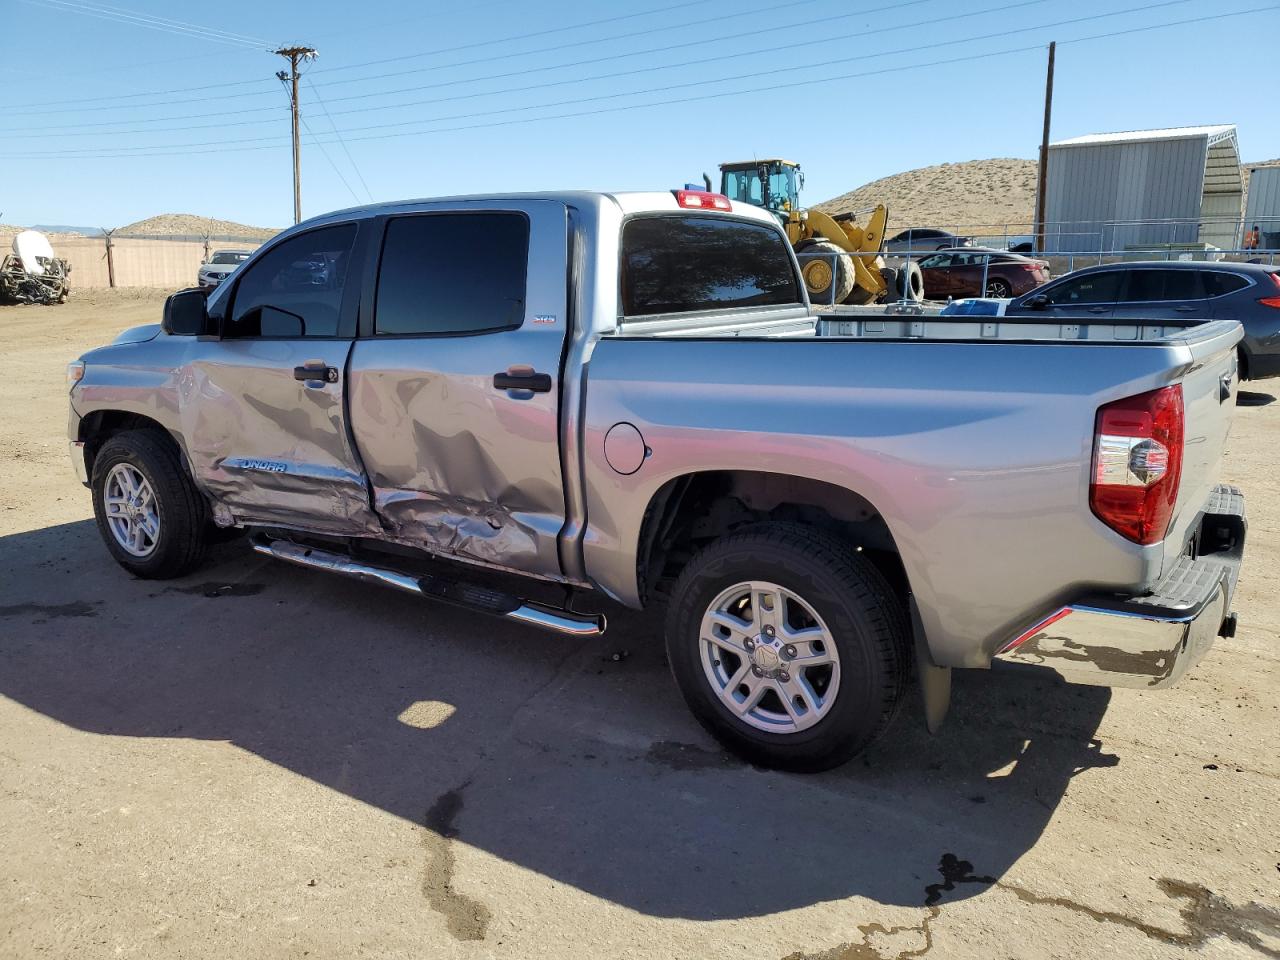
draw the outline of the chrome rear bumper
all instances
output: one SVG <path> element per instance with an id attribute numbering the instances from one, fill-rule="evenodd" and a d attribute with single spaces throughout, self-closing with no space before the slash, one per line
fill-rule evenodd
<path id="1" fill-rule="evenodd" d="M 1069 682 L 1093 685 L 1158 689 L 1171 686 L 1207 652 L 1217 635 L 1234 635 L 1236 618 L 1230 611 L 1246 533 L 1243 496 L 1237 488 L 1221 485 L 1215 489 L 1205 509 L 1191 555 L 1184 556 L 1150 595 L 1141 597 L 1093 597 L 1061 607 L 1015 638 L 997 653 L 994 661 L 1037 666 L 1056 673 Z"/>

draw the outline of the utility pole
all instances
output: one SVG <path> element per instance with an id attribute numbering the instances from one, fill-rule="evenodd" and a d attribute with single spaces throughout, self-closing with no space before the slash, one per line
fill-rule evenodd
<path id="1" fill-rule="evenodd" d="M 290 59 L 290 71 L 279 71 L 276 77 L 288 86 L 291 109 L 294 205 L 294 224 L 301 221 L 299 111 L 298 94 L 298 83 L 300 76 L 298 69 L 299 62 L 315 59 L 318 54 L 314 48 L 302 46 L 278 48 L 275 53 Z"/>
<path id="2" fill-rule="evenodd" d="M 1035 221 L 1035 249 L 1037 253 L 1044 253 L 1047 170 L 1048 153 L 1050 133 L 1056 42 L 1052 41 L 1049 46 L 1042 139 L 1039 156 Z"/>

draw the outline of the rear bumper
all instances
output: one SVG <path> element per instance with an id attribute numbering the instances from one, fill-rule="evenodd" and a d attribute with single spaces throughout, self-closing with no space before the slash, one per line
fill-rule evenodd
<path id="1" fill-rule="evenodd" d="M 1195 540 L 1195 556 L 1183 556 L 1150 595 L 1139 597 L 1094 596 L 1063 606 L 1014 639 L 997 654 L 994 662 L 1032 665 L 1052 671 L 1071 683 L 1159 690 L 1174 684 L 1207 653 L 1217 635 L 1234 635 L 1236 618 L 1230 612 L 1247 529 L 1243 496 L 1237 488 L 1219 484 L 1206 504 Z"/>

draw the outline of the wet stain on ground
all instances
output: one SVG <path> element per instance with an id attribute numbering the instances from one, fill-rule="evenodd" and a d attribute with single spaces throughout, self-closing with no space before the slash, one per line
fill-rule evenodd
<path id="1" fill-rule="evenodd" d="M 252 596 L 260 594 L 265 588 L 264 584 L 252 583 L 230 584 L 222 584 L 215 582 L 211 582 L 184 587 L 169 587 L 164 590 L 168 593 L 177 593 L 211 598 Z"/>
<path id="2" fill-rule="evenodd" d="M 1065 897 L 1047 896 L 989 876 L 975 876 L 972 863 L 946 852 L 937 866 L 943 881 L 925 886 L 925 914 L 919 924 L 888 927 L 876 922 L 857 926 L 862 940 L 813 953 L 795 952 L 782 960 L 905 960 L 927 954 L 933 946 L 932 924 L 942 912 L 938 904 L 944 893 L 954 891 L 960 883 L 981 883 L 1008 891 L 1024 903 L 1067 910 L 1100 922 L 1135 930 L 1155 941 L 1169 945 L 1198 949 L 1219 936 L 1256 951 L 1260 956 L 1280 960 L 1280 951 L 1269 945 L 1280 937 L 1280 911 L 1257 903 L 1237 907 L 1201 885 L 1165 878 L 1158 880 L 1159 889 L 1172 899 L 1186 901 L 1179 913 L 1187 929 L 1183 932 L 1171 931 L 1116 911 L 1098 910 Z M 887 938 L 906 933 L 918 935 L 917 943 L 893 953 L 883 953 L 872 944 L 872 938 Z"/>
<path id="3" fill-rule="evenodd" d="M 0 618 L 6 618 L 27 615 L 35 615 L 45 619 L 50 619 L 68 617 L 92 617 L 97 616 L 92 604 L 85 601 L 75 601 L 64 604 L 50 604 L 28 603 L 5 606 L 0 606 Z"/>
<path id="4" fill-rule="evenodd" d="M 477 900 L 455 890 L 453 884 L 456 863 L 452 843 L 459 836 L 455 822 L 463 806 L 463 792 L 469 784 L 465 783 L 441 795 L 426 813 L 424 824 L 428 831 L 423 842 L 428 852 L 422 886 L 424 896 L 431 907 L 445 918 L 448 931 L 459 941 L 478 941 L 484 939 L 491 916 L 489 908 Z"/>
<path id="5" fill-rule="evenodd" d="M 680 771 L 741 768 L 744 764 L 725 751 L 717 750 L 709 750 L 696 745 L 671 741 L 655 741 L 645 754 L 645 761 Z"/>

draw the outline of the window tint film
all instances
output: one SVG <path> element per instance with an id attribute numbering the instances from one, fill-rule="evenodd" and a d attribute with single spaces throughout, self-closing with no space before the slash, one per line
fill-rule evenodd
<path id="1" fill-rule="evenodd" d="M 1210 271 L 1203 274 L 1203 282 L 1205 286 L 1205 296 L 1210 297 L 1220 296 L 1235 292 L 1248 286 L 1248 281 L 1239 275 L 1217 271 Z"/>
<path id="2" fill-rule="evenodd" d="M 485 213 L 437 214 L 399 217 L 388 222 L 379 271 L 375 316 L 375 332 L 380 335 L 437 334 L 465 334 L 518 328 L 524 319 L 529 233 L 528 219 L 517 213 Z"/>
<path id="3" fill-rule="evenodd" d="M 621 285 L 624 316 L 636 316 L 726 308 L 802 303 L 786 240 L 776 231 L 762 225 L 712 217 L 664 216 L 635 218 L 627 222 L 623 228 Z"/>
<path id="4" fill-rule="evenodd" d="M 1203 294 L 1199 278 L 1199 271 L 1185 270 L 1142 269 L 1130 272 L 1123 298 L 1127 302 L 1177 301 L 1203 298 Z"/>
<path id="5" fill-rule="evenodd" d="M 341 303 L 352 246 L 356 235 L 356 224 L 345 224 L 310 231 L 280 243 L 253 264 L 236 273 L 241 278 L 235 290 L 231 316 L 224 331 L 227 337 L 311 336 L 328 337 L 337 336 Z"/>
<path id="6" fill-rule="evenodd" d="M 1067 306 L 1079 304 L 1102 304 L 1115 302 L 1122 273 L 1113 271 L 1072 278 L 1055 287 L 1043 291 L 1051 304 Z"/>

